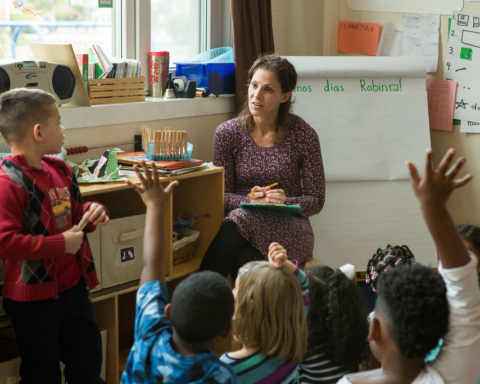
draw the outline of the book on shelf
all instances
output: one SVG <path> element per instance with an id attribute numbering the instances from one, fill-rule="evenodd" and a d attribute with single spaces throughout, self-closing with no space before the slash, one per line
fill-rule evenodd
<path id="1" fill-rule="evenodd" d="M 88 77 L 89 63 L 89 59 L 88 54 L 75 54 L 76 59 L 78 64 L 87 93 L 89 92 L 89 84 L 88 80 L 89 76 Z"/>
<path id="2" fill-rule="evenodd" d="M 99 78 L 102 79 L 107 78 L 113 69 L 113 65 L 106 54 L 103 51 L 99 45 L 95 44 L 93 46 L 93 50 L 96 56 L 97 56 L 98 62 L 104 72 L 104 74 Z"/>
<path id="3" fill-rule="evenodd" d="M 91 79 L 97 79 L 98 77 L 98 63 L 89 63 L 88 66 L 88 78 Z"/>
<path id="4" fill-rule="evenodd" d="M 172 161 L 156 161 L 155 164 L 157 168 L 168 170 L 174 170 L 192 167 L 198 166 L 203 164 L 203 160 L 193 159 L 189 161 L 174 160 Z M 146 157 L 144 150 L 139 152 L 117 153 L 117 160 L 120 164 L 124 163 L 129 164 L 141 164 L 141 160 L 145 160 L 149 166 L 153 161 Z"/>

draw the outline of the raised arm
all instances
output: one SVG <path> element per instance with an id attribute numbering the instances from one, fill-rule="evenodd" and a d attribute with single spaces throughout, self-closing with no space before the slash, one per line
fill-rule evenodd
<path id="1" fill-rule="evenodd" d="M 241 202 L 244 202 L 248 203 L 250 199 L 246 194 L 238 194 L 234 193 L 235 187 L 235 165 L 234 154 L 237 148 L 235 148 L 235 133 L 229 126 L 224 124 L 218 127 L 215 133 L 214 140 L 213 164 L 216 166 L 223 167 L 225 171 L 225 215 L 238 208 Z"/>
<path id="2" fill-rule="evenodd" d="M 315 131 L 309 127 L 305 135 L 303 142 L 305 143 L 304 156 L 301 164 L 302 172 L 303 196 L 293 197 L 287 197 L 285 204 L 290 205 L 300 204 L 302 208 L 302 213 L 307 216 L 311 216 L 319 213 L 323 208 L 325 201 L 325 177 L 319 139 Z"/>
<path id="3" fill-rule="evenodd" d="M 407 162 L 410 171 L 413 188 L 416 196 L 419 201 L 423 216 L 429 230 L 436 245 L 439 258 L 442 263 L 443 268 L 448 269 L 457 268 L 467 264 L 470 260 L 468 252 L 456 229 L 455 225 L 446 207 L 446 202 L 453 190 L 463 186 L 472 179 L 472 175 L 467 175 L 460 179 L 455 180 L 455 177 L 465 162 L 465 158 L 461 157 L 448 169 L 455 154 L 455 149 L 449 149 L 436 169 L 433 169 L 432 162 L 432 150 L 428 149 L 426 157 L 425 173 L 421 179 L 416 168 L 412 163 Z"/>
<path id="4" fill-rule="evenodd" d="M 164 237 L 165 207 L 171 194 L 179 181 L 172 182 L 163 190 L 156 167 L 154 163 L 151 164 L 152 170 L 151 172 L 146 163 L 142 161 L 142 166 L 145 177 L 140 172 L 137 165 L 133 166 L 141 185 L 136 185 L 127 180 L 127 184 L 140 195 L 147 208 L 146 217 L 143 252 L 144 266 L 140 281 L 140 286 L 150 281 L 157 280 L 164 282 L 166 281 L 165 272 L 165 235 Z"/>

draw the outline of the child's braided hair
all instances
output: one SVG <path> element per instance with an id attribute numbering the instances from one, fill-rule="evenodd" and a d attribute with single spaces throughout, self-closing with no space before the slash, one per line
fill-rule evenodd
<path id="1" fill-rule="evenodd" d="M 376 291 L 376 283 L 380 274 L 399 265 L 408 264 L 415 265 L 416 261 L 414 256 L 410 249 L 405 245 L 392 247 L 389 243 L 385 249 L 378 248 L 376 252 L 368 262 L 366 274 L 366 283 L 371 284 L 373 291 Z"/>

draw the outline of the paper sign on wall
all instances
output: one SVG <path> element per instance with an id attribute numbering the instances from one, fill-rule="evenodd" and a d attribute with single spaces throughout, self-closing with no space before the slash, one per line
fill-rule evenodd
<path id="1" fill-rule="evenodd" d="M 428 73 L 437 72 L 439 40 L 440 15 L 416 14 L 413 15 L 407 15 L 403 16 L 404 34 L 404 43 L 403 56 L 412 56 L 423 57 L 426 65 L 426 69 Z"/>
<path id="2" fill-rule="evenodd" d="M 457 119 L 475 122 L 480 122 L 480 13 L 454 12 L 452 18 L 451 26 L 444 71 L 444 79 L 449 80 L 456 81 L 458 85 L 455 109 L 455 118 Z"/>
<path id="3" fill-rule="evenodd" d="M 452 131 L 453 128 L 452 123 L 454 112 L 457 83 L 455 82 L 436 79 L 426 79 L 426 85 L 428 101 L 428 106 L 430 129 L 442 130 L 447 131 Z"/>
<path id="4" fill-rule="evenodd" d="M 380 25 L 372 23 L 362 23 L 356 22 L 340 21 L 339 25 L 338 48 L 338 52 L 345 53 L 353 53 L 376 56 L 379 38 Z"/>
<path id="5" fill-rule="evenodd" d="M 461 11 L 463 8 L 463 0 L 347 0 L 347 4 L 352 10 L 357 11 L 386 12 L 409 13 L 422 13 L 451 15 L 453 11 Z"/>
<path id="6" fill-rule="evenodd" d="M 404 28 L 403 24 L 387 23 L 384 24 L 377 52 L 377 56 L 403 56 L 404 42 Z"/>

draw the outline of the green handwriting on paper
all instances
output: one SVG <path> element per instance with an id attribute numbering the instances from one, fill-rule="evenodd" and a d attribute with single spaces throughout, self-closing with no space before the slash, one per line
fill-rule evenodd
<path id="1" fill-rule="evenodd" d="M 313 91 L 311 86 L 297 86 L 294 90 L 293 88 L 293 92 L 311 92 Z"/>
<path id="2" fill-rule="evenodd" d="M 401 79 L 399 79 L 398 83 L 388 84 L 379 84 L 381 83 L 376 84 L 374 80 L 368 81 L 368 82 L 362 79 L 360 79 L 360 84 L 361 92 L 401 92 L 402 88 Z"/>
<path id="3" fill-rule="evenodd" d="M 324 88 L 324 92 L 344 92 L 344 88 L 343 85 L 336 85 L 328 80 L 327 79 L 327 84 Z"/>

